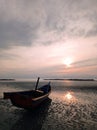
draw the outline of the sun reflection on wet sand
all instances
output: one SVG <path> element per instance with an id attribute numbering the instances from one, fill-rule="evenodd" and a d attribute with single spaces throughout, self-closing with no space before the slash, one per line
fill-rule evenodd
<path id="1" fill-rule="evenodd" d="M 72 96 L 70 92 L 69 92 L 65 95 L 65 99 L 66 98 L 69 100 L 73 99 L 72 98 Z"/>
<path id="2" fill-rule="evenodd" d="M 74 94 L 73 92 L 68 92 L 63 95 L 63 100 L 65 100 L 67 102 L 76 102 L 77 100 L 77 99 Z"/>
<path id="3" fill-rule="evenodd" d="M 77 97 L 76 97 L 74 92 L 70 91 L 64 91 L 66 92 L 62 91 L 64 92 L 57 91 L 59 92 L 52 92 L 51 97 L 52 98 L 54 99 L 52 100 L 60 101 L 64 102 L 65 100 L 65 103 L 76 103 L 78 101 Z"/>

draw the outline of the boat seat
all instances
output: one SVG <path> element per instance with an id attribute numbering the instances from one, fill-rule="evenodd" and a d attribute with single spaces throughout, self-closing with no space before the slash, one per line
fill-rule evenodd
<path id="1" fill-rule="evenodd" d="M 40 90 L 35 90 L 38 92 L 43 94 L 44 92 Z"/>

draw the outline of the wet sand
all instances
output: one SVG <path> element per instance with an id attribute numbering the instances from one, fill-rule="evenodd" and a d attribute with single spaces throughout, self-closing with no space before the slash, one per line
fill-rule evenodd
<path id="1" fill-rule="evenodd" d="M 5 91 L 13 91 L 29 89 L 34 88 L 35 82 L 10 82 L 0 83 L 0 130 L 50 130 L 97 130 L 97 82 L 87 81 L 85 82 L 81 81 L 68 81 L 70 82 L 64 81 L 51 82 L 52 88 L 52 92 L 47 102 L 45 102 L 38 108 L 34 110 L 30 111 L 29 111 L 12 106 L 11 102 L 8 100 L 3 100 L 2 98 L 4 90 Z M 42 85 L 46 83 L 42 81 L 39 85 Z"/>

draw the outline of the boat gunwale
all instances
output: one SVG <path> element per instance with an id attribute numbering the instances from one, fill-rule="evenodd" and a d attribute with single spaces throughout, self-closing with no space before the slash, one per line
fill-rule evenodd
<path id="1" fill-rule="evenodd" d="M 33 101 L 37 101 L 38 99 L 42 99 L 44 97 L 48 96 L 51 92 L 50 90 L 49 92 L 43 95 L 36 98 L 32 98 Z"/>
<path id="2" fill-rule="evenodd" d="M 51 93 L 51 90 L 46 93 L 42 93 L 44 92 L 42 91 L 38 90 L 40 91 L 33 91 L 35 92 L 39 92 L 40 94 L 44 94 L 37 97 L 33 97 L 33 98 L 30 96 L 25 94 L 19 93 L 21 92 L 17 93 L 19 92 L 14 93 L 11 97 L 11 99 L 14 94 L 19 96 L 24 97 L 28 99 L 31 99 L 33 101 L 38 101 L 36 100 L 41 99 L 47 96 Z"/>

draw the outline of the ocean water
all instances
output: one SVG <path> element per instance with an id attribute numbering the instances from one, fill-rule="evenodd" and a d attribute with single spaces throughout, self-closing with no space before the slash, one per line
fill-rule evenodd
<path id="1" fill-rule="evenodd" d="M 45 102 L 38 108 L 34 110 L 29 111 L 19 108 L 16 107 L 11 104 L 10 100 L 4 100 L 3 97 L 3 92 L 14 91 L 18 91 L 25 90 L 34 89 L 35 83 L 35 81 L 24 81 L 4 82 L 0 82 L 0 130 L 97 130 L 97 81 L 55 81 L 51 80 L 52 91 L 48 100 Z M 39 86 L 41 86 L 47 83 L 49 81 L 41 80 L 40 81 Z"/>

